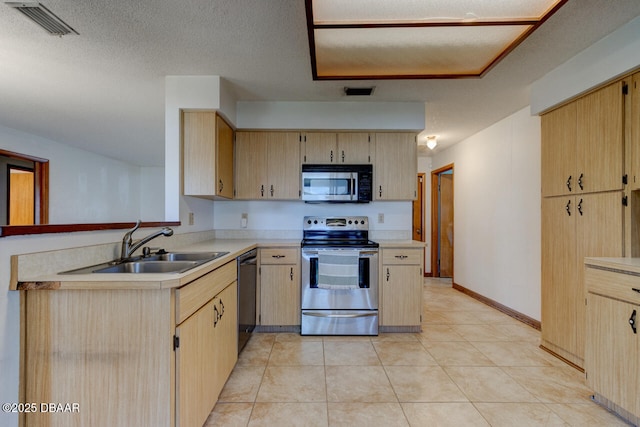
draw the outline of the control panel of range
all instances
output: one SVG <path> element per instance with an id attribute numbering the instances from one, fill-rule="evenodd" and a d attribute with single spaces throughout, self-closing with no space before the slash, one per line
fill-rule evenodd
<path id="1" fill-rule="evenodd" d="M 359 230 L 368 231 L 368 216 L 328 217 L 307 216 L 304 217 L 303 230 L 307 231 L 310 230 L 321 230 L 325 231 L 329 230 Z"/>

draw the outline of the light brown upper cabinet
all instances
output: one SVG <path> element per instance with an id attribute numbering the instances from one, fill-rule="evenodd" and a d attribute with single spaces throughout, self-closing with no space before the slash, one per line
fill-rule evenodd
<path id="1" fill-rule="evenodd" d="M 301 155 L 302 164 L 372 164 L 372 147 L 374 143 L 374 135 L 367 132 L 343 132 L 339 133 L 329 132 L 309 132 L 301 134 L 300 138 L 302 150 Z"/>
<path id="2" fill-rule="evenodd" d="M 583 97 L 572 103 L 546 114 L 542 118 L 542 193 L 543 197 L 616 190 L 623 190 L 624 158 L 624 94 L 626 83 L 618 81 Z"/>
<path id="3" fill-rule="evenodd" d="M 375 164 L 373 173 L 375 182 L 374 189 L 374 200 L 414 200 L 417 196 L 417 154 L 416 135 L 412 133 L 375 133 Z"/>
<path id="4" fill-rule="evenodd" d="M 233 180 L 234 151 L 233 146 L 233 129 L 221 116 L 214 111 L 182 111 L 182 120 L 183 194 L 185 195 L 211 199 L 219 197 L 232 199 L 234 185 Z"/>
<path id="5" fill-rule="evenodd" d="M 239 131 L 236 135 L 236 189 L 235 198 L 240 199 L 261 200 L 259 199 L 296 200 L 300 198 L 299 132 L 275 132 Z"/>

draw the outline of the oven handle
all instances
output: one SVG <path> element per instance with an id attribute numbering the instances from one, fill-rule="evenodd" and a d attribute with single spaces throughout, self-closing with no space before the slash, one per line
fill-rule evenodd
<path id="1" fill-rule="evenodd" d="M 358 251 L 360 255 L 368 256 L 372 256 L 380 254 L 379 253 L 379 251 L 369 250 L 360 250 Z M 320 252 L 318 250 L 314 250 L 306 249 L 303 248 L 302 253 L 304 255 L 316 255 Z M 335 250 L 333 249 L 328 249 L 331 250 Z"/>
<path id="2" fill-rule="evenodd" d="M 315 312 L 304 312 L 303 310 L 302 314 L 305 315 L 317 317 L 332 318 L 355 318 L 366 317 L 377 316 L 377 312 L 366 313 L 344 314 L 327 314 Z"/>

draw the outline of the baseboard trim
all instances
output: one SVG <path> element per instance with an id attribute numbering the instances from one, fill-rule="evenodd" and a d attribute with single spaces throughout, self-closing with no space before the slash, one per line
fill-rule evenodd
<path id="1" fill-rule="evenodd" d="M 570 366 L 583 373 L 585 372 L 584 368 L 563 356 L 554 351 L 543 344 L 539 344 L 539 348 L 547 352 L 553 356 L 559 359 Z"/>
<path id="2" fill-rule="evenodd" d="M 462 286 L 454 282 L 453 284 L 453 288 L 497 310 L 529 326 L 539 331 L 541 330 L 541 322 L 508 307 Z"/>

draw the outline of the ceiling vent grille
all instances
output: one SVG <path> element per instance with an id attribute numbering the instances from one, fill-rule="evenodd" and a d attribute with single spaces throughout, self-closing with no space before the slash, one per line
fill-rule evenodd
<path id="1" fill-rule="evenodd" d="M 346 96 L 371 96 L 375 87 L 362 87 L 358 88 L 348 87 L 344 87 L 344 92 Z"/>
<path id="2" fill-rule="evenodd" d="M 47 8 L 40 3 L 34 2 L 6 2 L 6 4 L 22 13 L 27 17 L 40 26 L 51 35 L 61 36 L 73 33 L 80 34 Z"/>

